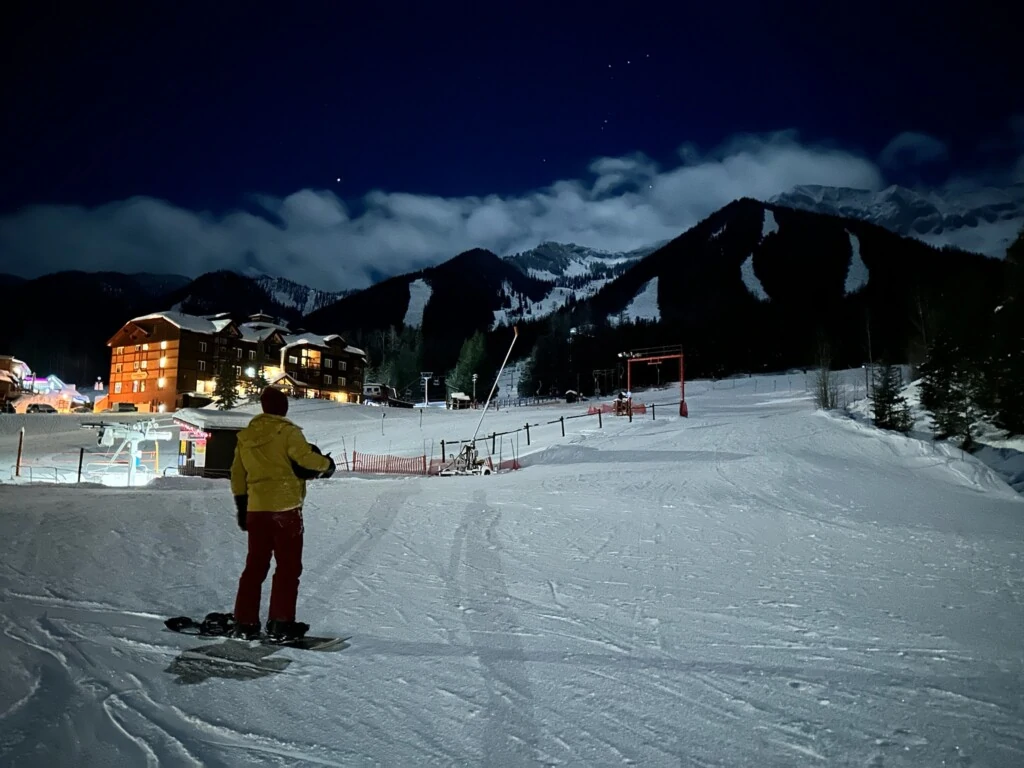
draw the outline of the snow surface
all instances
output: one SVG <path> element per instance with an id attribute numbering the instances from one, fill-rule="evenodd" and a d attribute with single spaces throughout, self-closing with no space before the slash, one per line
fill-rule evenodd
<path id="1" fill-rule="evenodd" d="M 611 281 L 606 278 L 592 280 L 578 288 L 559 286 L 553 286 L 541 300 L 535 301 L 516 293 L 509 281 L 503 281 L 503 289 L 507 295 L 513 296 L 513 307 L 496 309 L 493 314 L 492 331 L 502 325 L 511 325 L 523 318 L 533 320 L 544 318 L 560 310 L 573 297 L 580 301 L 590 298 Z"/>
<path id="2" fill-rule="evenodd" d="M 764 213 L 762 231 L 762 240 L 770 235 L 779 231 L 779 227 L 772 210 L 765 208 Z"/>
<path id="3" fill-rule="evenodd" d="M 844 285 L 844 291 L 847 296 L 853 294 L 866 286 L 869 279 L 868 269 L 861 257 L 860 243 L 858 236 L 848 232 L 851 248 L 851 256 Z"/>
<path id="4" fill-rule="evenodd" d="M 527 271 L 529 276 L 542 281 L 550 282 L 554 282 L 559 278 L 556 275 L 548 270 L 541 270 L 534 268 L 529 268 Z"/>
<path id="5" fill-rule="evenodd" d="M 403 321 L 404 327 L 417 328 L 422 327 L 423 314 L 432 294 L 432 288 L 424 279 L 420 278 L 409 283 L 409 303 Z"/>
<path id="6" fill-rule="evenodd" d="M 1020 631 L 1024 623 L 1024 502 L 977 459 L 814 410 L 803 375 L 687 384 L 690 419 L 656 408 L 655 418 L 588 418 L 535 428 L 522 471 L 483 478 L 374 478 L 345 474 L 310 484 L 299 611 L 319 633 L 352 635 L 345 650 L 321 654 L 190 638 L 161 631 L 163 617 L 229 609 L 245 552 L 226 481 L 171 478 L 141 490 L 64 486 L 0 486 L 0 589 L 4 603 L 0 644 L 0 763 L 7 765 L 696 765 L 1007 766 L 1019 764 L 1024 747 Z M 375 450 L 473 433 L 479 412 L 381 410 L 311 402 L 294 405 L 293 416 L 326 451 Z M 585 407 L 560 405 L 489 412 L 483 430 L 506 429 L 584 412 Z M 28 445 L 70 448 L 83 438 L 70 417 L 55 417 Z M 670 390 L 637 396 L 650 402 L 676 399 Z M 33 427 L 43 418 L 13 417 Z"/>
<path id="7" fill-rule="evenodd" d="M 741 278 L 748 291 L 756 298 L 760 301 L 769 301 L 770 298 L 754 271 L 753 260 L 753 253 L 744 260 L 741 266 Z"/>
<path id="8" fill-rule="evenodd" d="M 626 323 L 634 323 L 639 320 L 659 322 L 661 317 L 658 305 L 658 278 L 656 277 L 644 284 L 624 310 L 621 317 L 617 315 L 608 316 L 609 325 L 617 325 L 621 320 Z"/>

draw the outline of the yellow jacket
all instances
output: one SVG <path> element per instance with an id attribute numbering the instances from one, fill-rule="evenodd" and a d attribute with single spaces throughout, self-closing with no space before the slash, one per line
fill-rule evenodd
<path id="1" fill-rule="evenodd" d="M 248 511 L 285 511 L 301 507 L 305 499 L 306 482 L 295 475 L 291 461 L 312 470 L 325 471 L 330 468 L 330 460 L 312 450 L 299 427 L 285 417 L 262 413 L 254 417 L 246 428 L 239 432 L 231 472 L 231 491 L 234 496 L 248 495 Z"/>

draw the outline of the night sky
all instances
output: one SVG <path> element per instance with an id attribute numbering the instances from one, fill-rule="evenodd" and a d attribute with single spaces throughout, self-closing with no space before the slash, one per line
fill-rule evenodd
<path id="1" fill-rule="evenodd" d="M 1014 19 L 995 5 L 972 5 L 969 18 L 936 11 L 842 11 L 833 4 L 710 4 L 722 12 L 680 3 L 559 3 L 295 3 L 303 11 L 281 11 L 285 4 L 29 3 L 3 20 L 5 86 L 0 204 L 0 258 L 104 269 L 100 253 L 131 252 L 150 271 L 174 271 L 176 237 L 197 253 L 179 272 L 242 263 L 272 270 L 291 263 L 307 279 L 334 259 L 346 260 L 349 281 L 356 283 L 372 261 L 385 271 L 455 255 L 444 250 L 468 244 L 513 247 L 531 227 L 531 196 L 562 180 L 574 180 L 593 190 L 597 158 L 626 158 L 647 168 L 642 182 L 683 165 L 722 160 L 749 143 L 836 152 L 876 169 L 878 178 L 863 184 L 928 183 L 1009 169 L 1024 152 L 1024 98 Z M 484 230 L 472 222 L 465 196 L 496 196 L 508 221 Z M 256 242 L 237 239 L 239 210 L 257 214 L 276 229 Z M 288 218 L 297 215 L 317 246 L 264 245 L 299 226 Z M 427 229 L 461 229 L 436 242 L 408 232 L 409 220 L 432 219 Z M 706 212 L 683 202 L 686 213 L 662 219 L 666 231 Z M 611 248 L 665 233 L 652 230 L 611 239 Z M 854 184 L 865 177 L 863 169 L 837 174 L 835 184 Z M 554 239 L 566 228 L 546 220 L 535 229 Z M 153 209 L 140 216 L 125 202 L 137 197 Z M 381 232 L 382 220 L 398 217 L 400 234 Z M 73 243 L 52 238 L 54 228 L 77 232 Z M 779 184 L 805 181 L 802 171 L 784 174 Z M 420 208 L 424 201 L 451 206 L 459 211 Z M 773 190 L 772 184 L 752 183 L 751 194 Z M 29 267 L 0 264 L 0 270 L 30 273 Z M 889 144 L 906 132 L 903 154 Z M 188 218 L 178 237 L 173 221 Z"/>

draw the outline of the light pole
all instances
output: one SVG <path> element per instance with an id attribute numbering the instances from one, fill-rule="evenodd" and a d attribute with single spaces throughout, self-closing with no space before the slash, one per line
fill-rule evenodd
<path id="1" fill-rule="evenodd" d="M 478 373 L 472 374 L 473 390 L 473 401 L 475 407 L 476 401 L 476 384 L 478 377 Z"/>

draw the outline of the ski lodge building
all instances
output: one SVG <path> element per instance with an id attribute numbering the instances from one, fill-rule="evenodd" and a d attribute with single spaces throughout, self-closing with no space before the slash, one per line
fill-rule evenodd
<path id="1" fill-rule="evenodd" d="M 170 412 L 181 408 L 201 407 L 212 402 L 218 373 L 229 366 L 241 395 L 261 374 L 264 381 L 296 397 L 327 399 L 339 402 L 361 402 L 366 353 L 336 334 L 321 335 L 291 331 L 285 323 L 260 313 L 239 324 L 227 314 L 200 316 L 168 310 L 129 320 L 106 344 L 112 349 L 108 397 L 96 403 L 97 410 L 128 402 L 145 412 Z"/>

